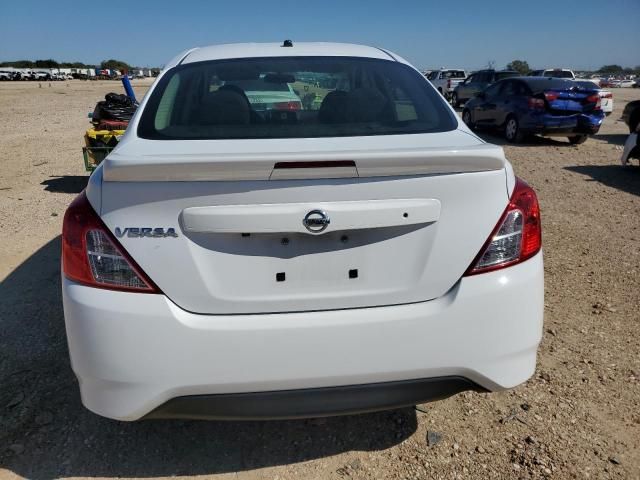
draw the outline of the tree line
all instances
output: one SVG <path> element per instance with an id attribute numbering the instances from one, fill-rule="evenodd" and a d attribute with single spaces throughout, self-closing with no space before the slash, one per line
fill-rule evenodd
<path id="1" fill-rule="evenodd" d="M 623 67 L 619 65 L 614 64 L 610 65 L 604 65 L 593 73 L 617 75 L 623 74 L 633 74 L 640 75 L 640 65 L 633 67 Z M 506 69 L 516 71 L 524 75 L 528 74 L 531 70 L 527 61 L 523 60 L 514 60 L 506 65 Z"/>
<path id="2" fill-rule="evenodd" d="M 92 65 L 79 62 L 59 62 L 53 59 L 40 59 L 35 61 L 27 60 L 22 60 L 2 62 L 0 63 L 0 67 L 27 68 L 43 68 L 47 69 L 54 68 L 74 68 L 83 69 L 96 68 L 117 70 L 127 72 L 135 68 L 123 61 L 115 59 L 104 60 L 98 65 Z"/>

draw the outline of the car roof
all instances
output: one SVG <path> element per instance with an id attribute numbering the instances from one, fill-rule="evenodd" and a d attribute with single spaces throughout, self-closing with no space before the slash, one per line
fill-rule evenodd
<path id="1" fill-rule="evenodd" d="M 523 81 L 534 91 L 540 91 L 548 88 L 553 89 L 564 88 L 568 89 L 575 85 L 574 81 L 570 79 L 553 77 L 525 76 L 520 77 L 514 77 L 501 80 L 501 82 L 510 81 Z"/>
<path id="2" fill-rule="evenodd" d="M 292 47 L 283 47 L 281 43 L 244 43 L 215 45 L 196 48 L 188 51 L 178 63 L 182 64 L 213 60 L 243 58 L 266 57 L 301 56 L 341 56 L 370 58 L 406 62 L 398 56 L 379 48 L 355 44 L 314 42 L 294 42 Z"/>

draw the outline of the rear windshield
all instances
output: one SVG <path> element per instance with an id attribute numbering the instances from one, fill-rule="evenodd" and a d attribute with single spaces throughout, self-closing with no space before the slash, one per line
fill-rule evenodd
<path id="1" fill-rule="evenodd" d="M 516 77 L 522 76 L 521 75 L 521 74 L 517 72 L 513 71 L 514 72 L 508 71 L 510 72 L 497 72 L 495 73 L 496 81 L 507 78 Z"/>
<path id="2" fill-rule="evenodd" d="M 600 88 L 595 82 L 589 81 L 583 80 L 585 81 L 575 81 L 574 83 L 580 88 L 584 89 L 588 89 L 599 90 Z"/>
<path id="3" fill-rule="evenodd" d="M 576 85 L 575 81 L 557 78 L 533 77 L 523 78 L 523 79 L 535 94 L 536 93 L 547 90 L 569 90 L 575 87 Z"/>
<path id="4" fill-rule="evenodd" d="M 457 122 L 441 97 L 418 72 L 401 63 L 383 60 L 345 57 L 277 57 L 212 61 L 181 65 L 167 72 L 153 91 L 143 112 L 138 130 L 139 137 L 151 139 L 227 139 L 325 137 L 404 134 L 450 131 L 456 128 Z"/>
<path id="5" fill-rule="evenodd" d="M 443 72 L 443 78 L 465 78 L 466 76 L 465 72 L 461 70 L 449 70 Z"/>

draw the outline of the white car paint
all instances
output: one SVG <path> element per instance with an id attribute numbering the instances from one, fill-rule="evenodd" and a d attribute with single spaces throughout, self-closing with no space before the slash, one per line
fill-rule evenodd
<path id="1" fill-rule="evenodd" d="M 83 405 L 98 414 L 122 420 L 137 420 L 167 401 L 180 396 L 269 392 L 457 376 L 493 391 L 514 387 L 533 374 L 542 330 L 543 296 L 542 253 L 500 270 L 466 276 L 503 214 L 517 182 L 501 148 L 483 142 L 459 122 L 456 129 L 440 133 L 355 137 L 248 140 L 149 140 L 137 137 L 137 127 L 152 92 L 147 93 L 118 146 L 92 175 L 85 196 L 110 233 L 149 225 L 174 229 L 177 235 L 140 237 L 119 234 L 118 242 L 163 293 L 134 293 L 87 286 L 63 276 L 63 302 L 73 370 L 79 376 Z M 292 55 L 366 57 L 406 63 L 400 56 L 378 49 L 356 45 L 300 43 L 289 49 L 275 44 L 224 45 L 191 50 L 170 61 L 161 76 L 178 64 L 217 59 Z M 325 177 L 319 171 L 275 176 L 274 162 L 291 161 L 354 161 L 356 168 L 335 168 Z M 321 209 L 332 220 L 319 236 L 302 229 L 304 213 Z M 275 282 L 274 274 L 286 270 L 286 283 Z M 353 280 L 351 270 L 363 273 Z"/>

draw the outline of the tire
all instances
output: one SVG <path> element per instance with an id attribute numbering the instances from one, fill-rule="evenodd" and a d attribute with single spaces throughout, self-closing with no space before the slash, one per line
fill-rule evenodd
<path id="1" fill-rule="evenodd" d="M 568 137 L 569 141 L 572 145 L 576 145 L 584 143 L 587 140 L 588 136 L 586 135 L 575 135 L 577 136 L 572 136 Z"/>
<path id="2" fill-rule="evenodd" d="M 513 143 L 519 143 L 523 141 L 525 136 L 519 126 L 518 120 L 515 116 L 511 115 L 506 119 L 504 128 L 504 132 L 505 138 L 508 142 Z"/>
<path id="3" fill-rule="evenodd" d="M 451 95 L 451 104 L 456 108 L 458 108 L 460 106 L 460 102 L 458 98 L 458 96 L 456 92 L 453 92 Z"/>
<path id="4" fill-rule="evenodd" d="M 470 110 L 466 109 L 465 109 L 462 114 L 462 119 L 465 124 L 471 129 L 475 129 L 475 125 L 471 120 L 471 115 Z"/>

